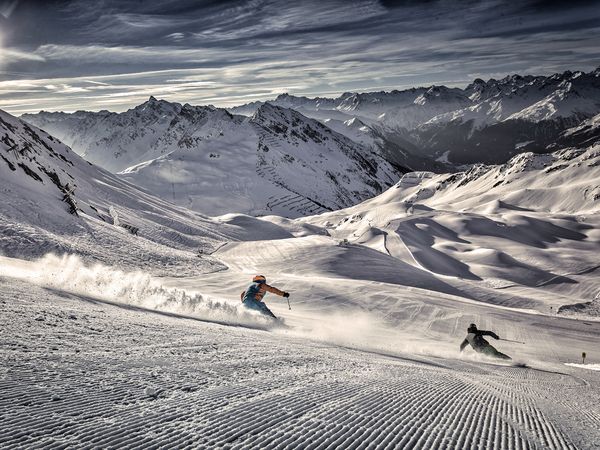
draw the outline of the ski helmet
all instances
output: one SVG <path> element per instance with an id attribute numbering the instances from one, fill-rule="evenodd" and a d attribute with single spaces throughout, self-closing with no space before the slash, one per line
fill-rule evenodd
<path id="1" fill-rule="evenodd" d="M 253 282 L 266 283 L 266 277 L 262 275 L 255 275 L 252 280 Z"/>
<path id="2" fill-rule="evenodd" d="M 467 331 L 469 332 L 478 330 L 477 329 L 477 328 L 476 324 L 472 323 L 471 323 L 468 328 Z"/>

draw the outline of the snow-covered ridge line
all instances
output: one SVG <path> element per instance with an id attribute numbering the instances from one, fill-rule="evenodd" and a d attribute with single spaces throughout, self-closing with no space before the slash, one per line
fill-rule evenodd
<path id="1" fill-rule="evenodd" d="M 567 71 L 549 76 L 534 76 L 508 75 L 500 80 L 492 79 L 487 80 L 477 79 L 463 89 L 440 86 L 423 87 L 399 90 L 359 93 L 347 92 L 336 98 L 317 98 L 299 97 L 288 94 L 281 94 L 269 103 L 298 110 L 315 111 L 335 110 L 364 116 L 372 121 L 380 119 L 396 120 L 397 124 L 405 128 L 412 128 L 409 117 L 399 118 L 401 109 L 411 110 L 411 106 L 429 106 L 436 103 L 441 108 L 447 108 L 447 112 L 439 110 L 427 120 L 412 118 L 417 125 L 429 121 L 433 123 L 467 117 L 482 120 L 482 115 L 490 115 L 492 120 L 517 119 L 521 118 L 533 121 L 545 120 L 554 116 L 569 116 L 576 112 L 585 115 L 598 110 L 598 79 L 600 72 L 600 67 L 588 73 Z M 254 102 L 249 104 L 231 108 L 231 112 L 248 114 L 266 102 Z M 573 105 L 559 110 L 553 109 L 551 105 L 575 96 Z M 583 93 L 587 94 L 583 103 L 581 98 Z M 417 108 L 412 108 L 413 112 L 422 111 Z"/>

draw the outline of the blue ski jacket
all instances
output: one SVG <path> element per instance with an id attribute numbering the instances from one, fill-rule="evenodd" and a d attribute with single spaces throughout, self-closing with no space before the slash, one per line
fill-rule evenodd
<path id="1" fill-rule="evenodd" d="M 251 299 L 256 301 L 261 302 L 266 293 L 270 292 L 280 296 L 284 296 L 285 292 L 278 289 L 269 285 L 264 282 L 257 281 L 248 286 L 246 290 L 241 293 L 241 298 L 242 302 Z"/>

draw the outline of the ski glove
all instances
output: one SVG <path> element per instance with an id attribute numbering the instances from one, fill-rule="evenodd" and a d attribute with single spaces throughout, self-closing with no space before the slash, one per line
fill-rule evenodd
<path id="1" fill-rule="evenodd" d="M 283 295 L 284 298 L 289 298 L 290 294 L 288 292 L 284 292 Z"/>

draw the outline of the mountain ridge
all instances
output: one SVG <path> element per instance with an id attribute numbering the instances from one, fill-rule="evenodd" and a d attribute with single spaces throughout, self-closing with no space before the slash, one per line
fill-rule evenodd
<path id="1" fill-rule="evenodd" d="M 280 95 L 269 103 L 290 105 L 308 116 L 324 121 L 332 120 L 343 121 L 354 119 L 362 121 L 388 142 L 401 142 L 402 149 L 414 155 L 436 160 L 444 159 L 456 165 L 478 163 L 504 163 L 517 153 L 528 151 L 544 154 L 563 132 L 600 113 L 600 67 L 590 72 L 568 71 L 547 76 L 521 75 L 515 74 L 499 79 L 491 78 L 486 81 L 477 78 L 463 89 L 438 86 L 412 88 L 401 91 L 396 90 L 361 93 L 347 92 L 336 98 L 318 98 L 296 97 L 286 94 Z M 262 103 L 254 103 L 229 109 L 233 112 L 247 113 Z"/>

